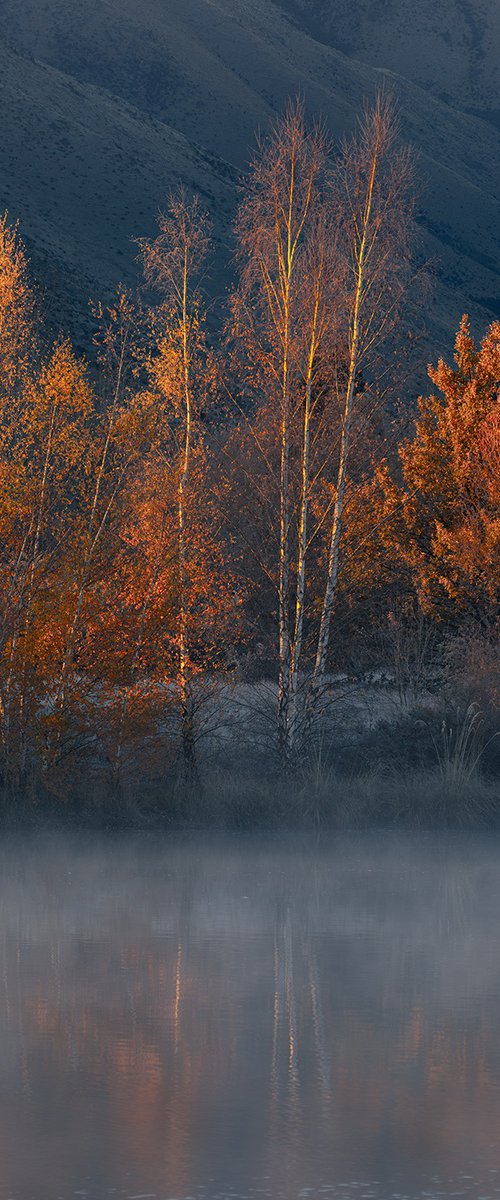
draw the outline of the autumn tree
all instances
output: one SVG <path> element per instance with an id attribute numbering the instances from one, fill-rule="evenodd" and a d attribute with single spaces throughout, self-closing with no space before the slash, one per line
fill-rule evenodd
<path id="1" fill-rule="evenodd" d="M 0 217 L 0 405 L 8 422 L 9 416 L 5 411 L 5 405 L 14 403 L 24 383 L 30 375 L 36 356 L 38 345 L 38 307 L 34 289 L 29 273 L 27 255 L 16 226 L 9 223 L 8 213 Z"/>
<path id="2" fill-rule="evenodd" d="M 400 451 L 402 484 L 396 483 L 386 471 L 383 482 L 386 503 L 393 505 L 395 518 L 379 531 L 388 554 L 398 554 L 407 566 L 422 609 L 440 619 L 451 620 L 458 615 L 491 621 L 498 609 L 500 566 L 499 480 L 500 476 L 499 437 L 500 323 L 492 323 L 478 349 L 471 335 L 468 319 L 464 315 L 456 338 L 454 367 L 441 358 L 436 367 L 429 367 L 429 376 L 437 391 L 420 399 L 414 434 L 403 442 Z"/>
<path id="3" fill-rule="evenodd" d="M 159 698 L 165 703 L 174 679 L 181 697 L 182 743 L 187 772 L 194 770 L 194 678 L 203 668 L 216 666 L 237 606 L 234 584 L 223 560 L 208 480 L 216 478 L 204 429 L 216 381 L 193 281 L 208 249 L 205 223 L 198 204 L 176 196 L 154 243 L 142 245 L 148 279 L 162 290 L 161 303 L 144 316 L 122 288 L 109 308 L 97 310 L 96 362 L 92 371 L 64 339 L 41 353 L 28 321 L 31 306 L 25 256 L 17 237 L 5 228 L 4 314 L 5 390 L 0 429 L 0 520 L 3 606 L 0 630 L 0 727 L 5 777 L 11 790 L 25 787 L 31 772 L 52 787 L 64 769 L 76 768 L 75 754 L 91 752 L 119 780 L 127 737 L 150 739 L 160 721 Z"/>
<path id="4" fill-rule="evenodd" d="M 97 694 L 103 704 L 103 688 L 113 675 L 111 659 L 118 651 L 98 637 L 104 624 L 102 600 L 111 598 L 109 583 L 120 543 L 119 527 L 138 457 L 145 444 L 145 420 L 127 379 L 129 344 L 137 318 L 127 297 L 121 291 L 116 302 L 101 318 L 100 360 L 107 363 L 104 397 L 99 398 L 86 363 L 76 356 L 66 339 L 38 355 L 26 353 L 34 341 L 28 330 L 15 354 L 11 346 L 10 378 L 16 377 L 16 386 L 3 410 L 0 434 L 0 521 L 3 568 L 3 612 L 0 633 L 0 689 L 5 773 L 10 786 L 17 786 L 37 764 L 47 777 L 78 746 L 95 738 Z M 22 252 L 16 239 L 8 244 L 19 270 L 10 272 L 21 288 L 20 329 L 31 310 Z"/>
<path id="5" fill-rule="evenodd" d="M 159 412 L 160 436 L 157 446 L 155 477 L 159 481 L 158 462 L 164 461 L 162 504 L 175 501 L 176 549 L 175 553 L 176 599 L 175 643 L 176 673 L 181 715 L 181 744 L 186 777 L 191 778 L 196 771 L 194 718 L 195 696 L 192 684 L 200 665 L 197 661 L 197 643 L 217 610 L 221 612 L 227 593 L 219 578 L 219 596 L 214 578 L 207 569 L 213 558 L 220 562 L 210 521 L 206 520 L 208 499 L 204 488 L 205 422 L 213 394 L 214 378 L 213 361 L 207 345 L 199 282 L 210 248 L 210 225 L 197 197 L 190 199 L 182 188 L 170 196 L 168 210 L 159 216 L 159 233 L 153 241 L 142 240 L 140 244 L 146 281 L 160 293 L 161 303 L 152 312 L 152 339 L 148 362 L 149 385 Z M 170 540 L 168 534 L 169 513 L 165 511 L 160 523 L 165 555 Z M 157 569 L 165 568 L 160 558 Z"/>
<path id="6" fill-rule="evenodd" d="M 67 342 L 58 342 L 34 379 L 26 379 L 17 403 L 15 428 L 3 427 L 2 462 L 5 489 L 2 506 L 5 551 L 10 550 L 10 567 L 5 563 L 4 579 L 6 590 L 2 643 L 2 700 L 4 753 L 8 778 L 25 776 L 30 754 L 30 738 L 41 742 L 43 722 L 61 655 L 69 601 L 69 573 L 79 509 L 86 488 L 87 456 L 87 427 L 92 409 L 92 393 L 87 377 Z"/>
<path id="7" fill-rule="evenodd" d="M 95 411 L 87 447 L 90 459 L 86 494 L 74 524 L 79 526 L 78 552 L 72 570 L 72 587 L 73 595 L 60 670 L 56 681 L 55 698 L 56 725 L 64 710 L 75 670 L 77 653 L 89 591 L 102 584 L 103 562 L 110 571 L 109 539 L 116 538 L 116 523 L 120 522 L 125 492 L 133 483 L 141 452 L 148 443 L 148 422 L 144 418 L 140 398 L 136 398 L 132 369 L 137 341 L 139 315 L 131 299 L 123 288 L 119 288 L 115 301 L 107 309 L 97 308 L 98 325 L 96 333 L 97 359 L 102 371 L 105 393 L 105 400 L 101 411 Z M 84 637 L 89 641 L 88 628 Z"/>

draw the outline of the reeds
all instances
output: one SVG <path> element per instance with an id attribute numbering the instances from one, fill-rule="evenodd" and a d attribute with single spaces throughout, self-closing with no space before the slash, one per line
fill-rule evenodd
<path id="1" fill-rule="evenodd" d="M 439 737 L 432 737 L 436 753 L 439 774 L 442 785 L 442 797 L 445 805 L 458 804 L 466 796 L 477 792 L 480 782 L 480 768 L 481 760 L 488 745 L 493 741 L 497 734 L 485 741 L 481 735 L 485 723 L 477 703 L 470 703 L 464 712 L 456 708 L 454 720 L 443 718 Z"/>

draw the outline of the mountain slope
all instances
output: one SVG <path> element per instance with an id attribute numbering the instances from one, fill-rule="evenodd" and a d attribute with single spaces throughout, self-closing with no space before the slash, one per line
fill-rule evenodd
<path id="1" fill-rule="evenodd" d="M 316 39 L 268 0 L 139 0 L 45 0 L 1 0 L 0 30 L 18 50 L 2 47 L 2 76 L 4 125 L 0 156 L 0 200 L 20 219 L 34 246 L 75 280 L 80 272 L 84 287 L 106 293 L 120 274 L 129 279 L 134 271 L 131 237 L 152 230 L 155 211 L 177 176 L 206 194 L 223 239 L 235 204 L 234 180 L 252 152 L 256 127 L 266 127 L 289 96 L 301 90 L 311 115 L 321 113 L 335 135 L 351 128 L 363 99 L 388 83 L 400 102 L 403 135 L 413 141 L 420 153 L 424 186 L 419 216 L 426 251 L 436 262 L 437 284 L 431 315 L 434 342 L 446 345 L 464 307 L 482 327 L 498 305 L 500 249 L 498 138 L 493 126 L 458 110 L 411 81 L 361 62 Z M 357 12 L 372 10 L 370 0 L 356 0 Z M 42 63 L 25 57 L 36 52 Z"/>
<path id="2" fill-rule="evenodd" d="M 456 107 L 483 117 L 500 126 L 500 6 L 497 0 L 419 0 L 363 0 L 280 0 L 283 9 L 310 33 L 352 57 L 374 66 L 382 66 L 405 77 Z"/>
<path id="3" fill-rule="evenodd" d="M 21 56 L 0 43 L 1 98 L 3 117 L 0 144 L 0 203 L 19 221 L 21 234 L 28 244 L 35 271 L 44 284 L 52 322 L 67 327 L 82 345 L 86 342 L 90 325 L 88 299 L 107 298 L 119 282 L 135 283 L 137 276 L 135 238 L 153 232 L 156 214 L 170 189 L 182 178 L 189 187 L 201 193 L 208 208 L 216 217 L 216 238 L 224 237 L 233 213 L 236 173 L 226 164 L 190 143 L 184 136 L 163 123 L 155 122 L 101 90 L 75 81 L 51 68 Z"/>

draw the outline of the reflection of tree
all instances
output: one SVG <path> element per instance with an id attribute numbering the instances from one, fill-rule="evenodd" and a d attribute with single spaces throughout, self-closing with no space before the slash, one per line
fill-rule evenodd
<path id="1" fill-rule="evenodd" d="M 71 1115 L 70 1137 L 103 1137 L 111 1176 L 131 1162 L 145 1192 L 168 1184 L 174 1195 L 185 1195 L 236 1146 L 242 1171 L 270 1173 L 274 1190 L 288 1195 L 318 1162 L 338 1172 L 361 1154 L 360 1177 L 378 1171 L 381 1147 L 398 1142 L 402 1159 L 439 1164 L 473 1138 L 488 1162 L 495 1152 L 499 1115 L 497 1014 L 500 968 L 494 955 L 500 888 L 493 858 L 466 870 L 461 856 L 430 854 L 397 866 L 381 853 L 377 868 L 370 853 L 326 860 L 312 882 L 308 856 L 290 856 L 279 873 L 270 871 L 269 857 L 230 851 L 198 854 L 188 848 L 164 852 L 162 863 L 125 855 L 120 864 L 105 855 L 90 889 L 91 863 L 83 861 L 81 878 L 56 863 L 28 899 L 24 875 L 2 858 L 1 1003 L 0 1147 L 7 1183 L 18 1178 L 10 1143 L 15 1126 L 27 1127 L 35 1145 L 40 1131 L 57 1126 L 62 1111 Z"/>

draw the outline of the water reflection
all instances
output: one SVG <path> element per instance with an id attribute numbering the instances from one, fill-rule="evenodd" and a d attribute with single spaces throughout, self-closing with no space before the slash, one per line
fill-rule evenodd
<path id="1" fill-rule="evenodd" d="M 195 838 L 9 838 L 0 851 L 1 1000 L 0 1005 L 0 1200 L 54 1200 L 58 1197 L 205 1197 L 362 1198 L 500 1195 L 500 996 L 498 843 L 468 838 L 336 836 L 335 840 Z"/>

